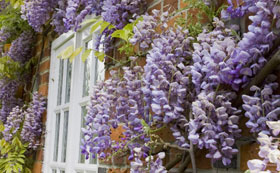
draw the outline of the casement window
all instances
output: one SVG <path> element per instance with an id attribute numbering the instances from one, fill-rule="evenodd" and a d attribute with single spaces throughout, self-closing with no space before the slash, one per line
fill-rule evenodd
<path id="1" fill-rule="evenodd" d="M 103 63 L 99 62 L 92 51 L 86 62 L 82 62 L 81 58 L 81 54 L 74 59 L 72 63 L 70 63 L 69 59 L 59 59 L 58 57 L 67 47 L 72 46 L 76 49 L 82 46 L 84 50 L 87 49 L 93 49 L 96 36 L 96 34 L 90 34 L 90 27 L 85 27 L 76 33 L 70 32 L 62 35 L 52 43 L 49 87 L 48 104 L 46 128 L 46 134 L 44 155 L 43 168 L 44 173 L 98 173 L 98 160 L 91 158 L 87 160 L 85 158 L 81 153 L 80 147 L 81 139 L 83 136 L 81 129 L 84 125 L 84 118 L 87 112 L 86 106 L 88 104 L 93 85 L 95 85 L 98 80 L 103 80 L 104 76 L 104 67 Z"/>

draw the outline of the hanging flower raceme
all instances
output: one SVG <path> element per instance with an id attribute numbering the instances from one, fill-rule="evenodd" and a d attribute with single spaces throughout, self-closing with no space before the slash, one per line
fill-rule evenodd
<path id="1" fill-rule="evenodd" d="M 52 17 L 51 25 L 55 27 L 54 29 L 57 33 L 62 34 L 67 32 L 68 30 L 64 25 L 64 21 L 66 14 L 66 10 L 68 2 L 67 0 L 59 0 L 57 1 L 58 7 L 54 9 L 54 13 Z"/>
<path id="2" fill-rule="evenodd" d="M 143 71 L 142 67 L 136 66 L 132 68 L 124 68 L 124 73 L 122 77 L 115 71 L 111 71 L 111 78 L 95 87 L 86 118 L 86 127 L 83 131 L 85 136 L 82 148 L 84 154 L 93 153 L 98 153 L 100 158 L 106 158 L 110 154 L 105 154 L 113 148 L 113 152 L 118 152 L 118 150 L 126 150 L 129 148 L 133 148 L 138 145 L 137 142 L 140 138 L 145 140 L 145 136 L 141 122 L 144 117 L 144 103 L 142 99 L 143 94 L 141 90 L 142 83 L 141 82 L 141 78 Z M 123 143 L 119 143 L 118 141 L 112 141 L 111 136 L 110 138 L 112 128 L 117 128 L 121 122 L 123 129 L 125 129 Z M 129 141 L 135 141 L 130 143 Z"/>
<path id="3" fill-rule="evenodd" d="M 154 38 L 159 38 L 159 34 L 156 31 L 156 29 L 158 25 L 159 12 L 158 10 L 154 10 L 152 11 L 153 15 L 149 15 L 147 14 L 140 16 L 144 19 L 141 21 L 139 21 L 133 29 L 134 34 L 130 41 L 133 45 L 137 45 L 135 44 L 138 43 L 141 49 L 144 50 L 150 48 Z"/>
<path id="4" fill-rule="evenodd" d="M 131 165 L 130 172 L 133 173 L 148 173 L 146 172 L 153 173 L 167 173 L 167 171 L 165 167 L 163 165 L 162 161 L 165 157 L 165 153 L 163 152 L 159 153 L 155 156 L 145 157 L 145 154 L 141 148 L 134 148 L 134 156 L 135 154 L 134 160 L 129 164 Z M 142 160 L 145 159 L 144 161 Z"/>
<path id="5" fill-rule="evenodd" d="M 117 29 L 121 29 L 126 25 L 133 16 L 136 16 L 142 14 L 145 9 L 146 1 L 144 0 L 105 0 L 104 3 L 103 8 L 102 6 L 103 11 L 101 14 L 102 17 L 104 21 L 106 21 L 116 26 Z"/>
<path id="6" fill-rule="evenodd" d="M 15 107 L 14 107 L 7 118 L 7 120 L 5 124 L 4 123 L 5 130 L 3 132 L 3 136 L 6 142 L 7 141 L 11 141 L 15 134 L 20 130 L 22 123 L 24 119 L 24 114 L 22 109 L 18 106 L 17 106 Z"/>
<path id="7" fill-rule="evenodd" d="M 7 29 L 4 27 L 3 26 L 0 30 L 0 42 L 1 44 L 4 43 L 10 38 L 11 34 L 8 30 L 7 32 Z"/>
<path id="8" fill-rule="evenodd" d="M 192 55 L 193 59 L 193 64 L 191 67 L 192 81 L 195 87 L 194 88 L 198 95 L 201 90 L 211 91 L 215 91 L 219 85 L 225 83 L 231 79 L 231 77 L 228 73 L 232 66 L 232 60 L 230 57 L 235 48 L 236 48 L 237 44 L 234 38 L 230 29 L 225 28 L 224 23 L 219 20 L 218 18 L 214 18 L 214 22 L 215 28 L 214 30 L 210 32 L 205 30 L 200 34 L 198 35 L 197 40 L 198 42 L 193 44 L 194 50 Z"/>
<path id="9" fill-rule="evenodd" d="M 226 73 L 228 69 L 230 69 L 232 63 L 230 57 L 236 46 L 236 42 L 233 37 L 230 29 L 226 29 L 223 22 L 214 17 L 214 23 L 215 29 L 211 32 L 204 30 L 197 38 L 197 43 L 193 43 L 194 51 L 192 56 L 193 58 L 193 63 L 191 67 L 192 81 L 196 95 L 196 99 L 192 103 L 192 109 L 193 119 L 190 119 L 188 139 L 200 149 L 205 148 L 209 150 L 209 153 L 205 156 L 215 161 L 222 159 L 223 164 L 226 165 L 230 164 L 232 158 L 238 151 L 234 146 L 236 138 L 240 136 L 241 131 L 238 126 L 239 115 L 241 111 L 234 107 L 233 107 L 231 102 L 235 97 L 235 93 L 225 89 L 222 86 L 225 81 L 229 80 L 230 76 Z"/>
<path id="10" fill-rule="evenodd" d="M 227 12 L 229 13 L 232 18 L 238 18 L 242 17 L 249 12 L 249 8 L 253 6 L 257 1 L 258 0 L 227 0 L 227 1 L 229 5 L 228 9 L 227 7 Z"/>
<path id="11" fill-rule="evenodd" d="M 15 97 L 15 93 L 17 92 L 19 85 L 20 85 L 18 81 L 14 80 L 1 80 L 0 83 L 0 95 L 1 105 L 0 118 L 0 122 L 1 120 L 4 124 L 6 122 L 7 118 L 14 107 L 19 106 L 20 106 L 23 104 L 21 99 L 19 99 Z"/>
<path id="12" fill-rule="evenodd" d="M 268 60 L 263 56 L 270 51 L 275 40 L 276 36 L 273 32 L 273 26 L 272 24 L 273 20 L 278 19 L 275 17 L 279 16 L 279 11 L 275 10 L 279 8 L 279 4 L 274 1 L 258 0 L 260 1 L 250 3 L 251 7 L 248 7 L 249 12 L 254 14 L 248 17 L 252 22 L 248 27 L 249 32 L 245 33 L 241 41 L 239 42 L 237 47 L 231 55 L 231 58 L 227 61 L 232 61 L 233 65 L 232 64 L 231 70 L 228 71 L 228 75 L 232 76 L 230 80 L 224 81 L 231 85 L 233 89 L 238 90 L 242 86 L 246 85 L 251 77 L 257 73 L 265 64 Z M 276 29 L 279 29 L 277 25 Z"/>
<path id="13" fill-rule="evenodd" d="M 249 119 L 246 125 L 250 130 L 253 133 L 257 133 L 262 132 L 266 134 L 271 134 L 269 127 L 266 124 L 267 121 L 275 121 L 279 119 L 280 115 L 280 95 L 273 94 L 275 90 L 276 91 L 278 87 L 278 83 L 274 82 L 277 76 L 271 75 L 266 79 L 266 82 L 263 87 L 260 88 L 256 86 L 251 86 L 251 90 L 255 94 L 251 96 L 247 95 L 243 95 L 242 98 L 244 103 L 242 107 L 246 112 L 245 111 L 245 116 Z"/>
<path id="14" fill-rule="evenodd" d="M 34 41 L 34 33 L 31 31 L 26 31 L 22 33 L 17 39 L 13 41 L 10 50 L 9 48 L 8 56 L 10 56 L 14 61 L 19 62 L 22 64 L 23 64 L 29 60 L 32 56 L 31 52 L 32 50 L 32 45 Z"/>
<path id="15" fill-rule="evenodd" d="M 34 93 L 33 96 L 32 101 L 27 109 L 24 113 L 24 120 L 22 129 L 21 133 L 21 137 L 23 141 L 29 144 L 28 147 L 35 150 L 40 144 L 40 139 L 42 132 L 42 116 L 45 111 L 46 107 L 46 103 L 45 98 L 38 94 L 39 93 Z"/>
<path id="16" fill-rule="evenodd" d="M 98 16 L 99 15 L 101 14 L 103 5 L 105 4 L 104 0 L 68 0 L 68 4 L 66 10 L 65 18 L 63 19 L 64 21 L 64 25 L 67 31 L 73 28 L 75 29 L 73 30 L 77 30 L 80 26 L 81 23 L 86 16 L 89 15 L 93 14 Z"/>
<path id="17" fill-rule="evenodd" d="M 10 4 L 5 1 L 7 0 L 0 0 L 0 13 Z"/>
<path id="18" fill-rule="evenodd" d="M 146 1 L 144 0 L 105 0 L 103 5 L 102 7 L 102 11 L 101 15 L 103 20 L 115 26 L 117 28 L 111 28 L 113 29 L 106 28 L 103 32 L 99 37 L 100 41 L 96 45 L 96 50 L 99 50 L 99 45 L 103 45 L 105 53 L 109 53 L 112 49 L 113 50 L 114 46 L 112 46 L 112 41 L 113 43 L 114 39 L 112 39 L 111 34 L 117 29 L 121 29 L 132 20 L 143 13 L 146 9 Z"/>
<path id="19" fill-rule="evenodd" d="M 193 144 L 197 145 L 200 149 L 205 148 L 209 150 L 209 152 L 206 156 L 207 158 L 211 158 L 213 161 L 222 159 L 223 164 L 226 165 L 230 164 L 233 156 L 239 152 L 234 145 L 236 140 L 240 135 L 241 130 L 238 128 L 239 115 L 241 111 L 236 108 L 232 106 L 230 101 L 233 99 L 234 93 L 228 92 L 221 92 L 218 94 L 214 92 L 209 92 L 209 93 L 202 91 L 199 95 L 195 102 L 192 103 L 192 111 L 194 118 L 190 120 L 189 127 L 189 140 L 193 142 Z"/>
<path id="20" fill-rule="evenodd" d="M 54 9 L 57 5 L 58 1 L 56 0 L 35 0 L 37 1 L 31 0 L 24 0 L 23 4 L 21 7 L 22 18 L 28 21 L 29 25 L 37 32 L 41 32 L 42 31 L 42 27 L 47 21 L 51 19 L 51 14 L 54 10 Z"/>

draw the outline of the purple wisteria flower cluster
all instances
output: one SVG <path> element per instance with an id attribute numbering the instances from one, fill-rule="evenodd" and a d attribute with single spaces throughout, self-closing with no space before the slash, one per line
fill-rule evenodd
<path id="1" fill-rule="evenodd" d="M 5 128 L 3 132 L 3 136 L 6 142 L 7 141 L 11 141 L 15 134 L 20 130 L 24 117 L 23 111 L 19 106 L 15 106 L 17 107 L 14 107 L 7 118 L 7 120 L 5 124 L 4 125 Z"/>
<path id="2" fill-rule="evenodd" d="M 68 31 L 72 29 L 77 30 L 84 19 L 88 15 L 101 15 L 105 21 L 109 22 L 115 25 L 119 29 L 126 25 L 134 14 L 141 14 L 147 1 L 141 0 L 77 0 L 40 0 L 36 1 L 28 0 L 24 0 L 24 5 L 21 6 L 22 18 L 28 21 L 28 22 L 36 32 L 42 32 L 42 26 L 49 21 L 52 26 L 55 26 L 55 31 L 61 34 Z"/>
<path id="3" fill-rule="evenodd" d="M 133 173 L 148 173 L 146 172 L 153 173 L 167 173 L 167 171 L 163 165 L 162 160 L 163 159 L 165 158 L 165 153 L 163 152 L 159 153 L 155 156 L 147 157 L 144 156 L 145 154 L 142 150 L 141 148 L 134 148 L 134 155 L 135 155 L 134 159 L 131 163 L 131 167 L 130 172 Z M 145 160 L 143 163 L 143 158 L 145 158 Z"/>
<path id="4" fill-rule="evenodd" d="M 0 98 L 1 104 L 0 117 L 0 121 L 3 121 L 1 122 L 6 123 L 7 118 L 14 107 L 23 105 L 22 104 L 22 100 L 15 97 L 15 93 L 17 92 L 19 86 L 19 82 L 15 80 L 8 80 L 4 79 L 6 80 L 0 80 Z"/>
<path id="5" fill-rule="evenodd" d="M 2 27 L 0 30 L 0 43 L 3 44 L 4 43 L 10 38 L 11 34 L 10 31 L 9 33 L 5 27 Z"/>
<path id="6" fill-rule="evenodd" d="M 232 18 L 238 18 L 242 17 L 247 13 L 249 12 L 249 8 L 257 2 L 257 0 L 227 0 L 227 1 L 229 5 L 228 9 L 227 7 L 227 12 L 229 13 Z"/>
<path id="7" fill-rule="evenodd" d="M 29 144 L 28 147 L 34 150 L 40 145 L 40 139 L 42 132 L 42 116 L 46 109 L 46 102 L 44 97 L 37 93 L 34 93 L 33 96 L 32 101 L 28 107 L 26 111 L 24 111 L 24 119 L 23 126 L 21 132 L 21 139 L 25 142 Z"/>
<path id="8" fill-rule="evenodd" d="M 189 79 L 190 69 L 189 65 L 191 52 L 190 44 L 193 38 L 187 36 L 188 32 L 179 28 L 175 30 L 168 30 L 160 35 L 159 37 L 154 39 L 151 45 L 151 49 L 148 53 L 145 66 L 144 68 L 145 72 L 143 76 L 144 78 L 145 87 L 142 88 L 145 96 L 144 98 L 147 104 L 146 111 L 151 109 L 153 113 L 151 114 L 154 123 L 157 123 L 159 127 L 164 124 L 172 123 L 172 127 L 171 129 L 178 145 L 187 149 L 189 145 L 183 136 L 185 135 L 188 129 L 186 125 L 188 121 L 186 120 L 185 112 L 190 106 L 189 98 L 193 98 L 187 87 L 191 84 Z M 164 23 L 163 26 L 168 27 Z"/>
<path id="9" fill-rule="evenodd" d="M 205 148 L 209 150 L 207 157 L 217 160 L 222 159 L 225 165 L 230 164 L 232 156 L 239 151 L 234 147 L 236 137 L 240 136 L 241 131 L 238 126 L 240 110 L 232 106 L 231 102 L 235 97 L 235 93 L 226 90 L 216 91 L 221 83 L 227 78 L 227 73 L 224 72 L 228 67 L 227 61 L 236 46 L 236 42 L 231 34 L 230 30 L 224 28 L 224 24 L 216 18 L 215 20 L 216 29 L 211 32 L 205 31 L 197 38 L 197 42 L 193 44 L 194 38 L 188 36 L 188 31 L 179 27 L 176 29 L 167 29 L 168 13 L 164 13 L 160 17 L 158 11 L 153 11 L 153 16 L 143 15 L 144 20 L 139 22 L 134 29 L 135 35 L 131 40 L 133 44 L 139 44 L 143 50 L 150 48 L 146 58 L 146 64 L 142 73 L 135 75 L 127 70 L 131 68 L 124 68 L 124 76 L 122 80 L 118 75 L 122 75 L 115 72 L 111 73 L 111 78 L 100 85 L 94 93 L 86 120 L 87 129 L 84 130 L 86 136 L 82 147 L 87 154 L 87 148 L 93 153 L 97 152 L 101 158 L 107 156 L 104 152 L 112 145 L 114 145 L 110 138 L 110 123 L 115 129 L 118 123 L 123 122 L 125 131 L 124 134 L 125 146 L 129 147 L 131 154 L 129 158 L 133 160 L 134 154 L 133 148 L 140 145 L 133 140 L 138 136 L 146 143 L 150 141 L 145 134 L 146 127 L 140 121 L 145 121 L 147 126 L 160 128 L 166 124 L 170 125 L 170 128 L 178 146 L 187 149 L 189 148 L 189 141 L 191 141 L 200 148 Z M 127 81 L 134 81 L 139 74 L 141 78 L 137 79 L 137 87 L 125 87 L 130 85 Z M 163 32 L 157 33 L 155 29 L 160 25 Z M 185 115 L 187 111 L 194 115 L 194 118 L 190 119 L 189 114 Z M 114 148 L 122 148 L 123 145 L 118 145 Z M 138 58 L 130 57 L 134 61 Z M 134 93 L 134 97 L 129 96 Z M 161 21 L 156 23 L 157 19 Z M 149 33 L 156 33 L 152 35 Z"/>
<path id="10" fill-rule="evenodd" d="M 10 4 L 5 1 L 7 0 L 0 0 L 0 13 Z"/>
<path id="11" fill-rule="evenodd" d="M 24 0 L 24 5 L 21 6 L 22 18 L 28 21 L 28 22 L 36 32 L 41 32 L 43 25 L 48 22 L 56 28 L 54 30 L 60 34 L 64 33 L 72 29 L 76 31 L 81 27 L 81 24 L 85 17 L 89 15 L 101 16 L 103 20 L 110 23 L 117 27 L 114 29 L 110 29 L 106 28 L 103 32 L 98 38 L 96 46 L 95 45 L 97 52 L 102 44 L 106 53 L 107 53 L 114 48 L 112 45 L 113 40 L 110 35 L 117 29 L 121 29 L 134 18 L 134 19 L 145 11 L 146 7 L 146 0 L 57 0 L 48 0 L 44 1 L 42 0 L 34 1 L 28 0 Z"/>
<path id="12" fill-rule="evenodd" d="M 154 38 L 159 38 L 159 34 L 156 32 L 156 28 L 158 25 L 159 12 L 158 10 L 154 10 L 152 11 L 153 15 L 151 16 L 147 14 L 142 15 L 143 20 L 137 23 L 135 27 L 133 29 L 134 34 L 130 41 L 133 45 L 136 45 L 136 43 L 139 43 L 140 48 L 144 50 L 148 48 L 150 48 Z M 168 14 L 169 13 L 164 13 L 166 14 L 162 16 L 162 20 L 166 19 Z"/>
<path id="13" fill-rule="evenodd" d="M 257 133 L 261 132 L 267 134 L 271 134 L 270 130 L 266 124 L 267 121 L 275 121 L 279 119 L 280 117 L 280 95 L 274 94 L 274 91 L 278 90 L 277 89 L 279 84 L 276 82 L 272 82 L 276 80 L 276 76 L 272 75 L 267 78 L 266 82 L 262 88 L 256 87 L 258 86 L 253 86 L 251 87 L 251 91 L 255 93 L 252 96 L 244 95 L 242 97 L 244 103 L 242 107 L 245 111 L 245 116 L 249 119 L 246 125 L 250 130 L 253 133 Z"/>
<path id="14" fill-rule="evenodd" d="M 232 106 L 231 102 L 235 97 L 236 94 L 232 91 L 223 89 L 221 85 L 231 77 L 226 72 L 230 69 L 231 63 L 230 56 L 234 50 L 237 44 L 229 29 L 225 28 L 224 23 L 214 17 L 214 23 L 215 29 L 211 32 L 204 30 L 197 38 L 197 43 L 193 43 L 194 50 L 192 56 L 193 63 L 191 67 L 192 83 L 194 87 L 196 98 L 192 103 L 192 113 L 194 117 L 190 120 L 189 127 L 189 133 L 188 138 L 193 144 L 197 145 L 200 149 L 205 148 L 209 150 L 209 153 L 205 156 L 214 160 L 213 161 L 222 159 L 223 164 L 227 165 L 231 163 L 231 159 L 238 151 L 234 146 L 236 137 L 240 137 L 240 131 L 238 125 L 240 110 Z"/>
<path id="15" fill-rule="evenodd" d="M 42 30 L 42 25 L 43 25 L 51 18 L 51 14 L 56 6 L 57 6 L 58 1 L 56 0 L 35 0 L 37 1 L 31 0 L 24 0 L 24 2 L 22 6 L 21 7 L 22 18 L 28 21 L 29 25 L 37 32 L 41 32 Z"/>
<path id="16" fill-rule="evenodd" d="M 46 108 L 46 103 L 45 98 L 38 94 L 39 93 L 34 93 L 33 96 L 32 101 L 29 105 L 17 106 L 13 107 L 11 111 L 10 111 L 6 121 L 2 121 L 4 125 L 4 130 L 2 133 L 4 138 L 8 143 L 12 140 L 15 135 L 20 135 L 20 136 L 23 141 L 23 143 L 28 144 L 28 148 L 31 149 L 35 150 L 40 144 L 40 139 L 42 131 L 42 116 Z"/>
<path id="17" fill-rule="evenodd" d="M 221 84 L 225 83 L 231 79 L 231 76 L 227 74 L 231 70 L 232 60 L 230 57 L 232 53 L 236 48 L 237 44 L 232 34 L 230 29 L 225 28 L 224 23 L 219 20 L 218 18 L 214 18 L 214 22 L 215 28 L 214 30 L 210 32 L 205 30 L 200 34 L 198 35 L 197 40 L 198 42 L 193 44 L 194 51 L 192 55 L 193 59 L 193 64 L 191 67 L 192 80 L 195 89 L 198 95 L 202 90 L 211 91 L 215 91 L 217 87 Z"/>
<path id="18" fill-rule="evenodd" d="M 209 150 L 209 152 L 206 156 L 207 158 L 211 158 L 213 161 L 222 159 L 223 164 L 226 165 L 230 164 L 233 156 L 238 153 L 238 149 L 234 146 L 236 138 L 240 137 L 241 130 L 238 125 L 239 120 L 239 116 L 241 111 L 231 105 L 231 100 L 233 93 L 228 92 L 216 94 L 215 92 L 211 92 L 207 93 L 203 91 L 197 97 L 199 98 L 194 102 L 192 104 L 192 112 L 195 118 L 190 120 L 189 127 L 190 130 L 188 136 L 189 140 L 194 144 L 197 145 L 199 149 L 205 148 Z"/>
<path id="19" fill-rule="evenodd" d="M 54 29 L 57 33 L 61 34 L 64 33 L 68 31 L 64 25 L 64 21 L 63 21 L 66 15 L 67 1 L 68 0 L 58 0 L 57 3 L 57 8 L 55 8 L 55 11 L 52 18 L 51 25 L 56 27 Z"/>
<path id="20" fill-rule="evenodd" d="M 274 1 L 259 0 L 257 1 L 248 1 L 249 6 L 248 11 L 253 14 L 248 17 L 252 22 L 248 27 L 248 32 L 244 34 L 243 38 L 238 44 L 234 52 L 230 56 L 232 57 L 227 61 L 232 61 L 232 65 L 230 67 L 231 70 L 228 71 L 228 75 L 232 77 L 227 83 L 231 85 L 233 89 L 237 90 L 241 87 L 244 87 L 248 82 L 252 76 L 256 75 L 258 71 L 262 68 L 267 61 L 264 55 L 270 51 L 276 38 L 276 36 L 273 31 L 273 20 L 280 14 L 279 8 L 279 4 Z"/>
<path id="21" fill-rule="evenodd" d="M 130 57 L 131 62 L 130 66 L 111 72 L 110 78 L 96 86 L 92 95 L 86 118 L 86 127 L 83 131 L 85 135 L 81 147 L 84 154 L 97 153 L 99 158 L 104 159 L 109 156 L 124 151 L 128 151 L 132 172 L 166 171 L 162 166 L 163 153 L 159 154 L 156 159 L 150 155 L 154 138 L 153 131 L 168 127 L 172 132 L 174 145 L 183 151 L 191 151 L 194 144 L 196 148 L 209 150 L 206 156 L 214 161 L 221 160 L 224 165 L 229 165 L 234 155 L 238 153 L 236 146 L 236 141 L 241 135 L 241 130 L 239 126 L 239 121 L 242 115 L 241 107 L 235 107 L 232 103 L 236 98 L 237 92 L 248 83 L 267 62 L 266 54 L 270 52 L 277 35 L 273 31 L 273 20 L 277 22 L 279 9 L 276 1 L 254 0 L 245 0 L 233 16 L 240 17 L 245 14 L 252 15 L 248 18 L 253 22 L 248 26 L 248 32 L 244 34 L 240 42 L 236 37 L 217 17 L 213 19 L 214 29 L 210 31 L 206 29 L 195 38 L 190 37 L 188 31 L 179 26 L 173 27 L 168 27 L 169 15 L 166 11 L 161 14 L 154 10 L 152 15 L 145 14 L 133 29 L 134 35 L 129 40 L 132 45 L 140 47 L 140 51 L 146 55 L 146 62 L 144 68 L 137 66 L 138 57 Z M 245 124 L 255 133 L 279 135 L 280 130 L 273 127 L 278 124 L 272 123 L 268 125 L 275 129 L 269 130 L 265 123 L 267 121 L 275 121 L 279 119 L 280 109 L 280 96 L 273 93 L 279 84 L 269 80 L 276 77 L 269 77 L 263 87 L 252 86 L 251 90 L 255 94 L 251 96 L 243 95 L 245 115 L 250 120 Z M 111 139 L 112 129 L 120 127 L 124 128 L 122 143 Z M 106 39 L 108 30 L 104 30 L 105 35 L 100 36 Z M 116 16 L 120 14 L 113 12 Z"/>
<path id="22" fill-rule="evenodd" d="M 111 34 L 117 29 L 121 29 L 127 24 L 138 16 L 142 14 L 146 9 L 146 1 L 144 0 L 105 0 L 102 9 L 103 10 L 101 14 L 102 17 L 104 21 L 108 22 L 115 26 L 116 27 L 111 29 L 107 28 L 103 31 L 103 32 L 98 38 L 97 45 L 96 43 L 95 48 L 98 52 L 100 45 L 103 45 L 105 53 L 109 53 L 115 47 L 111 44 L 115 40 L 111 38 Z"/>
<path id="23" fill-rule="evenodd" d="M 25 31 L 15 40 L 12 43 L 8 53 L 8 57 L 9 55 L 14 61 L 19 62 L 22 64 L 23 64 L 29 60 L 32 56 L 32 45 L 34 41 L 34 33 L 31 31 Z"/>
<path id="24" fill-rule="evenodd" d="M 145 6 L 146 2 L 145 0 L 105 0 L 102 9 L 103 10 L 101 14 L 102 17 L 104 21 L 106 21 L 116 26 L 117 29 L 122 29 L 129 21 L 133 16 L 136 16 L 143 13 L 143 10 L 145 10 Z"/>
<path id="25" fill-rule="evenodd" d="M 126 142 L 132 139 L 138 140 L 141 139 L 146 141 L 141 121 L 144 117 L 144 103 L 142 99 L 143 94 L 141 90 L 142 82 L 139 78 L 142 76 L 143 68 L 136 66 L 131 69 L 129 68 L 124 68 L 124 73 L 122 77 L 115 71 L 111 71 L 111 78 L 95 87 L 93 96 L 91 98 L 91 103 L 88 109 L 88 113 L 86 117 L 86 127 L 83 131 L 85 136 L 82 147 L 83 153 L 88 154 L 90 152 L 99 154 L 99 158 L 106 158 L 109 154 L 105 154 L 113 147 L 113 152 L 117 152 L 118 150 L 131 148 L 133 149 L 136 144 L 128 144 Z M 113 128 L 117 128 L 121 122 L 121 126 L 126 130 L 124 133 L 124 139 L 125 143 L 120 143 L 116 141 L 112 141 L 110 137 L 112 127 Z M 140 135 L 138 139 L 137 135 Z M 89 148 L 89 151 L 86 149 Z"/>

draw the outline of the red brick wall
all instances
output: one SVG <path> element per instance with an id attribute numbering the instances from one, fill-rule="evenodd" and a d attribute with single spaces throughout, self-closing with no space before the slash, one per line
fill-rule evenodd
<path id="1" fill-rule="evenodd" d="M 37 42 L 35 48 L 35 55 L 40 61 L 39 67 L 38 70 L 38 74 L 36 77 L 37 88 L 39 93 L 47 98 L 48 94 L 49 73 L 50 65 L 51 44 L 52 39 L 51 34 L 53 33 L 49 33 L 46 37 L 45 35 L 44 43 L 43 42 L 42 35 L 37 36 Z M 32 172 L 35 173 L 40 173 L 42 172 L 43 154 L 44 154 L 43 149 L 43 145 L 37 152 L 35 161 Z M 46 119 L 46 111 L 43 116 L 43 122 L 45 125 Z M 41 52 L 42 48 L 43 44 L 44 44 L 43 54 L 40 60 Z M 44 144 L 44 136 L 42 136 L 42 144 Z"/>

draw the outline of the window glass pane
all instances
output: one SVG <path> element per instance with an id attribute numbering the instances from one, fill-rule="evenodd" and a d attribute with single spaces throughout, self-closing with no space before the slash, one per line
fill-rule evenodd
<path id="1" fill-rule="evenodd" d="M 104 79 L 105 73 L 105 69 L 104 62 L 100 62 L 97 58 L 94 59 L 96 60 L 94 72 L 95 73 L 94 84 L 98 83 L 96 82 L 99 81 L 105 80 Z M 104 46 L 102 43 L 99 47 L 99 52 L 103 52 L 104 50 Z M 104 38 L 102 35 L 101 41 L 105 40 L 104 39 Z"/>
<path id="2" fill-rule="evenodd" d="M 54 169 L 52 169 L 52 173 L 56 173 L 58 172 Z"/>
<path id="3" fill-rule="evenodd" d="M 97 158 L 96 154 L 94 158 L 91 156 L 94 154 L 91 154 L 90 157 L 90 164 L 97 164 L 97 159 L 95 158 Z"/>
<path id="4" fill-rule="evenodd" d="M 63 77 L 64 65 L 64 61 L 61 59 L 60 58 L 59 65 L 59 72 L 58 76 L 59 74 L 58 81 L 58 90 L 57 101 L 57 105 L 61 105 L 62 95 L 62 91 Z"/>
<path id="5" fill-rule="evenodd" d="M 89 95 L 89 85 L 91 68 L 89 67 L 92 67 L 92 60 L 93 52 L 92 50 L 89 56 L 85 62 L 84 65 L 83 83 L 83 97 Z M 87 50 L 88 49 L 92 49 L 93 47 L 93 40 L 91 40 L 87 42 L 85 46 Z"/>
<path id="6" fill-rule="evenodd" d="M 105 168 L 100 168 L 99 166 L 98 171 L 98 173 L 107 173 L 107 169 Z"/>
<path id="7" fill-rule="evenodd" d="M 86 106 L 82 106 L 84 107 L 81 107 L 81 130 L 82 128 L 85 128 L 85 124 L 84 119 L 87 113 Z M 80 148 L 79 155 L 79 163 L 85 163 L 85 155 L 80 152 L 82 152 Z M 82 131 L 82 130 L 80 132 L 80 144 L 81 146 L 81 141 L 84 137 L 84 135 Z"/>
<path id="8" fill-rule="evenodd" d="M 65 103 L 68 103 L 70 99 L 71 85 L 71 77 L 72 69 L 72 65 L 69 60 L 68 58 L 67 60 L 67 66 L 66 77 L 66 81 L 65 96 Z"/>
<path id="9" fill-rule="evenodd" d="M 60 113 L 57 113 L 56 116 L 55 130 L 55 134 L 54 147 L 53 160 L 56 161 L 57 161 L 58 157 L 58 151 L 59 137 L 59 133 L 60 127 L 59 129 L 60 125 Z"/>
<path id="10" fill-rule="evenodd" d="M 65 171 L 63 170 L 61 170 L 60 173 L 65 173 Z"/>
<path id="11" fill-rule="evenodd" d="M 61 161 L 64 162 L 66 161 L 66 156 L 67 144 L 68 128 L 68 127 L 69 111 L 65 111 L 64 113 L 64 117 L 63 130 L 63 137 L 62 146 L 62 150 Z"/>

